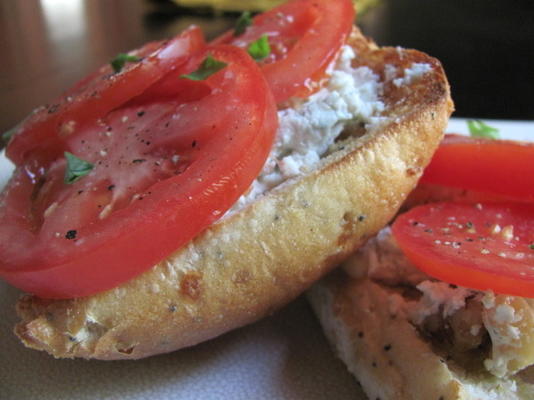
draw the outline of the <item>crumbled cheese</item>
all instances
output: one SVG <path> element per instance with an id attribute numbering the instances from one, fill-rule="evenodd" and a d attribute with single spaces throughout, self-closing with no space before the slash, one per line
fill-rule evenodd
<path id="1" fill-rule="evenodd" d="M 487 291 L 489 292 L 485 292 L 483 296 L 481 301 L 484 306 L 486 309 L 490 309 L 495 307 L 495 294 L 491 291 Z"/>
<path id="2" fill-rule="evenodd" d="M 264 193 L 292 177 L 309 172 L 318 165 L 321 158 L 348 124 L 357 121 L 368 127 L 378 125 L 383 119 L 379 116 L 386 107 L 379 97 L 381 86 L 379 76 L 367 67 L 352 68 L 352 61 L 356 56 L 352 48 L 347 45 L 342 47 L 334 67 L 329 69 L 330 77 L 323 88 L 305 99 L 292 98 L 289 102 L 289 107 L 278 111 L 279 126 L 273 147 L 262 171 L 247 193 L 242 196 L 229 212 L 235 212 L 256 199 Z"/>
<path id="3" fill-rule="evenodd" d="M 425 63 L 413 63 L 411 67 L 404 70 L 404 76 L 400 78 L 393 79 L 393 84 L 398 87 L 411 84 L 425 74 L 432 70 L 432 65 Z"/>
<path id="4" fill-rule="evenodd" d="M 423 296 L 413 309 L 410 316 L 413 323 L 421 325 L 428 316 L 437 314 L 441 311 L 444 318 L 451 316 L 457 311 L 465 306 L 465 300 L 474 293 L 472 290 L 460 287 L 452 287 L 448 283 L 442 282 L 425 281 L 416 286 L 418 290 L 422 292 Z"/>
<path id="5" fill-rule="evenodd" d="M 468 396 L 467 398 L 471 399 L 498 400 L 520 400 L 525 398 L 518 393 L 517 383 L 513 380 L 486 380 L 478 378 L 478 379 L 471 380 L 465 376 L 462 379 L 462 386 Z"/>
<path id="6" fill-rule="evenodd" d="M 518 321 L 518 317 L 515 314 L 515 309 L 512 307 L 506 304 L 499 304 L 496 308 L 495 317 L 495 321 L 500 324 L 507 324 L 511 323 L 516 322 Z"/>
<path id="7" fill-rule="evenodd" d="M 474 324 L 476 325 L 472 325 L 470 329 L 470 334 L 473 336 L 477 336 L 479 334 L 482 327 L 480 324 Z"/>

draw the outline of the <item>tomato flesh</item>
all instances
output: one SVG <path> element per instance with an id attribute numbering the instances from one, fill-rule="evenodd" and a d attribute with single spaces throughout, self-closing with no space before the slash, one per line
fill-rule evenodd
<path id="1" fill-rule="evenodd" d="M 21 164 L 3 194 L 0 215 L 0 276 L 21 289 L 47 298 L 68 298 L 88 295 L 114 287 L 146 270 L 185 244 L 225 213 L 253 181 L 261 169 L 269 153 L 277 126 L 276 106 L 260 69 L 243 50 L 221 44 L 190 54 L 186 61 L 176 66 L 164 77 L 136 96 L 122 101 L 123 105 L 85 124 L 62 142 L 60 147 L 95 165 L 90 173 L 70 186 L 63 183 L 66 162 L 63 156 L 50 160 L 33 156 Z M 192 82 L 179 77 L 195 70 L 208 54 L 228 65 L 202 82 Z"/>
<path id="2" fill-rule="evenodd" d="M 431 162 L 424 172 L 421 182 L 479 191 L 503 196 L 511 200 L 525 202 L 534 202 L 534 178 L 532 174 L 532 167 L 534 163 L 534 143 L 525 143 L 512 141 L 475 138 L 448 134 L 433 157 Z"/>
<path id="3" fill-rule="evenodd" d="M 142 59 L 138 62 L 126 63 L 120 73 L 114 73 L 110 65 L 106 64 L 97 71 L 76 84 L 62 96 L 49 105 L 35 110 L 17 130 L 11 140 L 6 150 L 6 155 L 17 165 L 24 163 L 28 158 L 38 156 L 49 161 L 66 151 L 65 138 L 98 118 L 102 118 L 132 98 L 142 93 L 165 76 L 173 69 L 186 61 L 193 52 L 200 51 L 206 47 L 202 31 L 197 27 L 191 27 L 180 35 L 168 41 L 150 43 L 131 53 Z"/>
<path id="4" fill-rule="evenodd" d="M 323 77 L 326 69 L 345 42 L 351 31 L 355 16 L 354 8 L 351 0 L 294 0 L 254 17 L 252 25 L 248 27 L 244 34 L 236 37 L 232 30 L 215 39 L 213 43 L 225 43 L 244 48 L 267 33 L 272 53 L 260 63 L 264 74 L 273 92 L 276 102 L 280 103 L 293 96 L 307 96 L 311 93 L 310 85 L 312 81 L 316 81 Z"/>
<path id="5" fill-rule="evenodd" d="M 434 203 L 417 207 L 397 217 L 391 229 L 398 244 L 411 262 L 423 271 L 431 276 L 449 283 L 480 290 L 492 290 L 498 293 L 534 298 L 534 205 L 515 203 L 485 204 Z"/>

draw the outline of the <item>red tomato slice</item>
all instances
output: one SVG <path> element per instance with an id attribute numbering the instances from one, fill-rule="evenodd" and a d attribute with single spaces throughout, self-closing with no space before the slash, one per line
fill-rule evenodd
<path id="1" fill-rule="evenodd" d="M 6 150 L 7 156 L 17 165 L 22 164 L 33 152 L 38 152 L 49 161 L 65 151 L 66 137 L 98 118 L 104 117 L 113 110 L 119 107 L 132 98 L 140 94 L 186 60 L 192 52 L 199 51 L 206 47 L 202 32 L 198 27 L 192 27 L 173 39 L 163 42 L 149 43 L 136 51 L 129 53 L 142 59 L 138 62 L 126 63 L 120 73 L 113 73 L 111 66 L 107 64 L 76 84 L 61 97 L 49 105 L 35 110 L 15 133 Z"/>
<path id="2" fill-rule="evenodd" d="M 534 178 L 531 173 L 534 165 L 534 143 L 524 143 L 513 141 L 473 138 L 457 135 L 447 135 L 430 162 L 420 182 L 461 188 L 495 194 L 504 196 L 509 199 L 530 202 L 534 201 Z"/>
<path id="3" fill-rule="evenodd" d="M 416 266 L 429 275 L 449 283 L 480 290 L 492 290 L 499 293 L 528 297 L 534 297 L 534 213 L 534 206 L 530 204 L 509 203 L 478 205 L 451 203 L 435 203 L 417 207 L 398 217 L 392 227 L 394 237 L 405 254 Z"/>
<path id="4" fill-rule="evenodd" d="M 273 92 L 276 102 L 280 103 L 292 96 L 307 96 L 311 91 L 309 87 L 311 82 L 322 78 L 327 67 L 345 42 L 351 31 L 355 16 L 354 8 L 351 0 L 294 0 L 254 17 L 252 25 L 248 27 L 244 34 L 236 37 L 233 31 L 229 31 L 212 42 L 219 44 L 223 43 L 235 45 L 246 49 L 249 44 L 259 39 L 262 35 L 267 34 L 271 48 L 271 55 L 261 62 L 262 69 Z"/>
<path id="5" fill-rule="evenodd" d="M 277 126 L 276 107 L 268 86 L 257 64 L 240 48 L 221 45 L 199 52 L 139 96 L 79 129 L 65 139 L 64 147 L 76 156 L 93 164 L 94 170 L 71 185 L 63 184 L 66 160 L 61 156 L 44 165 L 40 159 L 30 159 L 20 166 L 2 195 L 0 213 L 0 276 L 21 289 L 47 298 L 66 298 L 84 296 L 114 287 L 146 270 L 186 243 L 225 213 L 258 175 L 269 153 Z M 193 82 L 179 77 L 195 70 L 208 54 L 228 65 L 202 82 Z"/>

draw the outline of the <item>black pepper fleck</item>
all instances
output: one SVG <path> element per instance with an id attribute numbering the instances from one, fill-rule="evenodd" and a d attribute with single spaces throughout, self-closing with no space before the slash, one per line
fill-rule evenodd
<path id="1" fill-rule="evenodd" d="M 169 311 L 171 312 L 175 312 L 177 308 L 176 307 L 175 305 L 170 305 L 169 307 Z"/>
<path id="2" fill-rule="evenodd" d="M 364 334 L 361 330 L 359 333 L 358 331 L 358 336 L 359 338 L 363 338 L 364 336 Z"/>
<path id="3" fill-rule="evenodd" d="M 50 106 L 48 110 L 48 114 L 52 114 L 56 112 L 59 108 L 59 104 L 55 104 L 51 106 Z"/>
<path id="4" fill-rule="evenodd" d="M 67 230 L 66 236 L 65 234 L 66 239 L 72 240 L 76 238 L 77 232 L 76 230 L 69 230 L 68 232 Z"/>
<path id="5" fill-rule="evenodd" d="M 107 189 L 108 190 L 110 191 L 114 189 L 116 187 L 114 186 L 116 185 L 112 184 L 108 186 Z"/>
<path id="6" fill-rule="evenodd" d="M 194 148 L 195 146 L 196 148 L 197 142 L 195 139 L 192 143 L 192 147 Z"/>
<path id="7" fill-rule="evenodd" d="M 358 217 L 358 221 L 360 222 L 364 221 L 366 217 L 363 215 L 359 215 Z"/>
<path id="8" fill-rule="evenodd" d="M 384 346 L 384 350 L 387 351 L 391 350 L 392 346 L 391 344 L 388 344 Z"/>
<path id="9" fill-rule="evenodd" d="M 134 163 L 142 163 L 146 161 L 146 159 L 135 159 L 131 162 Z"/>
<path id="10" fill-rule="evenodd" d="M 375 368 L 377 368 L 377 363 L 373 361 L 372 363 L 372 367 Z"/>
<path id="11" fill-rule="evenodd" d="M 145 115 L 145 111 L 139 111 L 138 113 L 137 111 L 137 116 L 139 117 L 143 117 L 141 116 Z"/>

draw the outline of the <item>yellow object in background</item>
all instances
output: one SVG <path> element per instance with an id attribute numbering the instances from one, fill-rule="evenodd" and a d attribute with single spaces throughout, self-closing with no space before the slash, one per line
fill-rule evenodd
<path id="1" fill-rule="evenodd" d="M 189 7 L 211 7 L 216 10 L 225 11 L 241 11 L 245 10 L 256 11 L 261 11 L 269 9 L 284 2 L 286 0 L 172 0 L 176 3 L 182 6 Z"/>
<path id="2" fill-rule="evenodd" d="M 288 0 L 172 0 L 180 6 L 189 7 L 210 7 L 215 10 L 224 11 L 242 11 L 246 10 L 253 11 L 262 11 L 270 9 Z M 377 4 L 380 0 L 353 0 L 358 13 L 360 15 L 373 6 Z"/>

